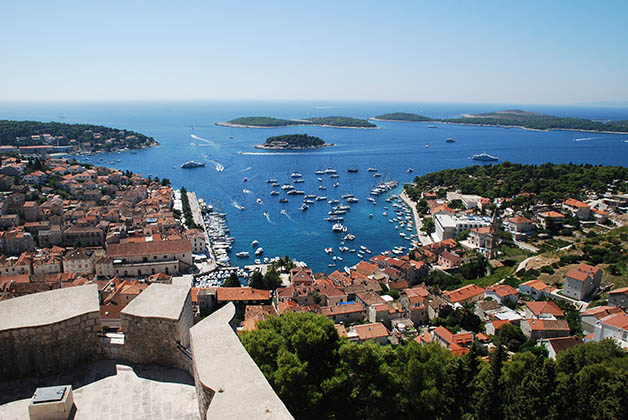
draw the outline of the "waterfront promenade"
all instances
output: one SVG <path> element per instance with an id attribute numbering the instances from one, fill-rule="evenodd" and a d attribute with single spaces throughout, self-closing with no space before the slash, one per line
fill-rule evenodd
<path id="1" fill-rule="evenodd" d="M 409 198 L 404 190 L 400 195 L 401 200 L 412 210 L 416 232 L 418 236 L 421 245 L 427 245 L 433 243 L 432 238 L 421 230 L 422 226 L 422 220 L 418 213 L 416 209 L 416 204 Z"/>
<path id="2" fill-rule="evenodd" d="M 212 272 L 216 267 L 216 260 L 212 249 L 211 244 L 202 213 L 202 212 L 195 192 L 187 192 L 188 200 L 192 214 L 193 220 L 198 226 L 202 226 L 206 245 L 206 253 L 208 256 L 208 261 L 197 265 L 201 273 Z"/>

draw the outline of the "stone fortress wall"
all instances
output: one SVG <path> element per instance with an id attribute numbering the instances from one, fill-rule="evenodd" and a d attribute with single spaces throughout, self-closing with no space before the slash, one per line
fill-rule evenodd
<path id="1" fill-rule="evenodd" d="M 293 419 L 240 342 L 231 324 L 235 314 L 234 304 L 229 304 L 193 326 L 193 314 L 189 284 L 182 284 L 152 284 L 121 312 L 123 334 L 102 334 L 97 289 L 95 285 L 80 286 L 35 294 L 0 302 L 0 376 L 3 380 L 56 373 L 86 362 L 101 359 L 113 359 L 136 363 L 172 367 L 187 371 L 194 379 L 201 419 Z"/>

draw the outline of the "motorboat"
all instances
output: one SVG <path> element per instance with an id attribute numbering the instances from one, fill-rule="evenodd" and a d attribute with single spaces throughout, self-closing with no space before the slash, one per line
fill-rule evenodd
<path id="1" fill-rule="evenodd" d="M 482 152 L 484 153 L 474 155 L 470 158 L 473 160 L 482 161 L 495 161 L 499 160 L 499 158 L 488 154 L 486 152 Z"/>

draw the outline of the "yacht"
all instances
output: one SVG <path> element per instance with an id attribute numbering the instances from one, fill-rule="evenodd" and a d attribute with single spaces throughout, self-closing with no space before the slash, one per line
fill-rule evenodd
<path id="1" fill-rule="evenodd" d="M 206 163 L 194 161 L 187 161 L 181 165 L 181 168 L 188 169 L 193 168 L 204 167 Z"/>
<path id="2" fill-rule="evenodd" d="M 295 173 L 294 171 L 291 175 L 291 177 L 296 178 L 302 177 L 302 174 L 299 173 L 295 171 Z"/>
<path id="3" fill-rule="evenodd" d="M 484 153 L 474 155 L 470 158 L 473 160 L 482 161 L 495 161 L 499 160 L 499 158 L 488 154 L 486 152 L 482 152 Z"/>
<path id="4" fill-rule="evenodd" d="M 325 174 L 325 171 L 321 170 L 318 170 L 316 171 L 315 172 L 316 175 L 321 175 Z"/>
<path id="5" fill-rule="evenodd" d="M 380 177 L 383 176 L 379 173 L 376 173 L 372 176 L 376 177 Z"/>
<path id="6" fill-rule="evenodd" d="M 274 190 L 270 192 L 270 195 L 279 195 L 279 192 L 278 191 L 274 191 Z"/>
<path id="7" fill-rule="evenodd" d="M 255 254 L 257 256 L 259 256 L 263 254 L 264 252 L 263 248 L 261 247 L 260 247 L 256 249 Z"/>
<path id="8" fill-rule="evenodd" d="M 353 241 L 355 239 L 355 235 L 351 234 L 347 234 L 343 239 L 346 241 Z"/>
<path id="9" fill-rule="evenodd" d="M 375 168 L 368 168 L 367 171 L 370 172 L 375 172 L 378 170 Z"/>
<path id="10" fill-rule="evenodd" d="M 339 223 L 335 223 L 332 227 L 332 231 L 337 232 L 342 232 L 344 227 L 343 225 Z"/>
<path id="11" fill-rule="evenodd" d="M 277 182 L 277 180 L 275 179 L 269 179 L 265 181 L 267 182 L 266 183 L 272 184 Z"/>
<path id="12" fill-rule="evenodd" d="M 318 201 L 322 201 L 327 200 L 327 197 L 325 196 L 317 196 L 316 199 Z"/>
<path id="13" fill-rule="evenodd" d="M 249 252 L 245 251 L 244 252 L 240 252 L 236 253 L 236 256 L 239 258 L 249 258 Z"/>
<path id="14" fill-rule="evenodd" d="M 292 182 L 297 183 L 304 183 L 304 180 L 299 178 L 297 179 L 296 179 Z"/>

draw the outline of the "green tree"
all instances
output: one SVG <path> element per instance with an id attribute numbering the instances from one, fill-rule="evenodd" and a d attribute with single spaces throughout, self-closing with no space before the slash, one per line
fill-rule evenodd
<path id="1" fill-rule="evenodd" d="M 264 276 L 264 282 L 266 290 L 274 290 L 281 286 L 281 279 L 279 274 L 275 268 L 271 266 Z"/>
<path id="2" fill-rule="evenodd" d="M 227 280 L 224 282 L 223 287 L 241 287 L 241 284 L 237 275 L 234 271 L 232 271 L 229 276 Z"/>
<path id="3" fill-rule="evenodd" d="M 263 276 L 259 271 L 255 271 L 250 278 L 249 283 L 249 287 L 257 289 L 265 289 L 265 284 Z"/>

